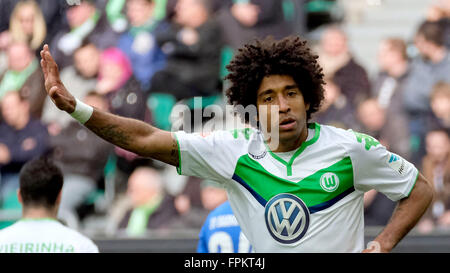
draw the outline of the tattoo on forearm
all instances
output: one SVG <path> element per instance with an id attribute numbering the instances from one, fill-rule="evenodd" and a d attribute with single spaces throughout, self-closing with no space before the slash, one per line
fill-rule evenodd
<path id="1" fill-rule="evenodd" d="M 100 111 L 94 111 L 93 117 L 85 125 L 86 127 L 100 137 L 109 142 L 124 149 L 144 157 L 149 157 L 172 165 L 177 166 L 179 161 L 178 154 L 178 142 L 174 139 L 172 143 L 160 140 L 170 136 L 170 133 L 157 134 L 153 135 L 159 130 L 142 121 L 132 119 L 128 119 L 104 113 Z"/>
<path id="2" fill-rule="evenodd" d="M 130 144 L 130 138 L 129 134 L 121 129 L 118 125 L 117 125 L 112 124 L 101 127 L 93 126 L 94 125 L 89 126 L 89 130 L 90 129 L 99 136 L 112 143 L 118 146 L 125 147 L 129 146 Z"/>
<path id="3" fill-rule="evenodd" d="M 171 153 L 170 155 L 170 159 L 172 162 L 172 163 L 177 165 L 179 160 L 178 155 L 178 145 L 176 140 L 174 139 L 172 143 Z"/>

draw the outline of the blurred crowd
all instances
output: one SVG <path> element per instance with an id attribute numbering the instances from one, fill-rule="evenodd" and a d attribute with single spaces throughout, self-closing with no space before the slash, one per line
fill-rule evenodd
<path id="1" fill-rule="evenodd" d="M 20 169 L 28 160 L 41 155 L 51 156 L 62 169 L 65 177 L 59 217 L 71 227 L 82 229 L 86 219 L 93 215 L 105 215 L 105 232 L 110 235 L 141 236 L 152 230 L 200 228 L 208 213 L 227 199 L 226 192 L 211 181 L 204 181 L 191 177 L 178 177 L 174 168 L 120 149 L 100 139 L 65 113 L 59 111 L 46 96 L 39 61 L 39 52 L 44 44 L 49 44 L 51 52 L 59 67 L 62 82 L 73 95 L 98 108 L 119 115 L 138 119 L 170 131 L 169 115 L 173 106 L 180 103 L 188 104 L 193 97 L 201 97 L 215 103 L 225 103 L 223 98 L 225 67 L 236 49 L 253 38 L 271 35 L 280 38 L 293 34 L 306 36 L 322 22 L 319 41 L 311 41 L 325 75 L 325 99 L 319 112 L 312 119 L 317 122 L 366 133 L 375 137 L 391 151 L 414 163 L 435 186 L 437 194 L 433 204 L 418 227 L 421 232 L 430 232 L 436 229 L 450 229 L 450 1 L 436 1 L 429 9 L 409 42 L 397 37 L 388 37 L 379 44 L 377 75 L 370 75 L 352 54 L 346 33 L 340 25 L 322 14 L 314 18 L 311 3 L 331 1 L 281 0 L 48 0 L 0 0 L 0 212 L 19 209 L 16 194 Z M 395 206 L 393 202 L 377 192 L 368 192 L 365 197 L 366 225 L 385 225 Z M 0 229 L 15 221 L 1 213 Z"/>

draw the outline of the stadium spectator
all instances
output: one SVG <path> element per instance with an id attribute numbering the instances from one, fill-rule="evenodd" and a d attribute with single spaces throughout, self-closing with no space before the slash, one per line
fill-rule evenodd
<path id="1" fill-rule="evenodd" d="M 155 40 L 154 33 L 157 28 L 165 29 L 164 24 L 160 24 L 161 20 L 155 19 L 156 13 L 157 0 L 130 0 L 126 2 L 127 17 L 131 26 L 119 39 L 117 45 L 127 56 L 130 60 L 133 68 L 133 72 L 136 78 L 140 83 L 143 90 L 147 90 L 150 86 L 151 80 L 155 72 L 161 69 L 165 66 L 165 56 L 159 47 Z"/>
<path id="2" fill-rule="evenodd" d="M 448 83 L 438 82 L 434 87 L 431 93 L 430 98 L 430 103 L 432 111 L 437 119 L 437 123 L 443 128 L 450 129 L 450 84 Z"/>
<path id="3" fill-rule="evenodd" d="M 59 208 L 58 217 L 66 222 L 68 226 L 77 229 L 79 228 L 79 218 L 77 212 L 77 208 L 84 204 L 89 196 L 97 190 L 97 184 L 103 177 L 103 171 L 109 156 L 114 146 L 98 138 L 91 132 L 77 122 L 72 120 L 59 134 L 50 138 L 50 145 L 53 150 L 53 160 L 61 169 L 64 175 L 64 186 L 62 190 L 62 198 Z M 105 98 L 98 94 L 93 92 L 87 94 L 83 101 L 88 104 L 104 111 L 108 111 L 108 104 Z"/>
<path id="4" fill-rule="evenodd" d="M 42 155 L 46 153 L 48 149 L 48 133 L 46 127 L 39 121 L 30 116 L 30 103 L 17 92 L 8 92 L 1 101 L 1 109 L 3 120 L 0 124 L 0 164 L 1 186 L 1 197 L 4 199 L 13 192 L 19 188 L 19 171 L 26 162 L 34 158 Z"/>
<path id="5" fill-rule="evenodd" d="M 117 202 L 115 207 L 110 212 L 111 229 L 115 232 L 119 232 L 124 230 L 126 235 L 131 237 L 142 236 L 152 230 L 157 230 L 166 229 L 170 226 L 170 222 L 179 214 L 174 205 L 174 198 L 166 193 L 164 189 L 164 185 L 159 172 L 154 169 L 146 167 L 138 167 L 132 174 L 129 179 L 127 192 L 125 197 Z"/>
<path id="6" fill-rule="evenodd" d="M 120 0 L 108 0 L 105 8 L 109 23 L 115 32 L 121 33 L 125 31 L 130 23 L 128 19 L 127 21 L 127 17 L 124 13 L 124 10 L 126 10 L 126 1 Z M 175 0 L 151 0 L 155 3 L 152 17 L 156 20 L 161 20 L 165 18 L 168 12 L 168 3 Z M 142 13 L 145 18 L 149 14 L 144 14 Z"/>
<path id="7" fill-rule="evenodd" d="M 22 206 L 22 219 L 10 226 L 0 231 L 0 252 L 7 253 L 99 253 L 98 247 L 88 238 L 81 234 L 62 225 L 57 219 L 57 214 L 58 208 L 61 198 L 61 189 L 63 186 L 63 176 L 60 169 L 46 159 L 42 159 L 33 160 L 24 165 L 20 173 L 20 186 L 17 196 Z"/>
<path id="8" fill-rule="evenodd" d="M 197 253 L 252 253 L 252 248 L 247 238 L 242 232 L 240 227 L 235 217 L 230 204 L 229 201 L 226 201 L 210 212 L 201 230 L 199 236 L 199 241 L 197 245 Z"/>
<path id="9" fill-rule="evenodd" d="M 409 74 L 409 62 L 406 50 L 406 45 L 404 41 L 398 38 L 386 38 L 380 44 L 378 50 L 378 58 L 379 72 L 373 83 L 372 96 L 376 97 L 378 104 L 383 110 L 386 116 L 386 120 L 385 124 L 388 128 L 384 129 L 385 134 L 393 136 L 385 136 L 386 144 L 396 153 L 407 159 L 411 156 L 411 148 L 408 116 L 405 108 L 403 102 L 405 94 L 404 84 Z"/>
<path id="10" fill-rule="evenodd" d="M 11 41 L 10 33 L 7 31 L 0 33 L 0 75 L 2 74 L 7 70 L 8 66 L 7 50 Z"/>
<path id="11" fill-rule="evenodd" d="M 152 93 L 170 93 L 178 100 L 198 96 L 203 96 L 214 95 L 220 92 L 219 86 L 220 80 L 220 55 L 222 47 L 222 42 L 219 25 L 210 17 L 210 9 L 209 2 L 204 0 L 178 0 L 175 9 L 175 13 L 173 21 L 170 25 L 168 30 L 156 33 L 156 39 L 158 44 L 167 56 L 167 64 L 165 68 L 155 73 L 152 80 L 150 91 Z"/>
<path id="12" fill-rule="evenodd" d="M 74 64 L 64 68 L 61 72 L 61 79 L 68 89 L 75 93 L 81 98 L 96 88 L 97 82 L 97 78 L 99 69 L 100 57 L 101 52 L 93 43 L 85 43 L 80 48 L 76 49 L 73 56 L 74 60 Z M 49 124 L 50 129 L 52 132 L 56 132 L 67 126 L 73 119 L 68 115 L 61 115 L 58 109 L 54 105 L 49 98 L 47 98 L 44 105 L 42 120 L 44 123 Z"/>
<path id="13" fill-rule="evenodd" d="M 355 60 L 348 46 L 347 36 L 345 32 L 337 26 L 333 25 L 325 29 L 321 37 L 320 42 L 316 50 L 319 57 L 319 62 L 323 70 L 325 77 L 332 79 L 335 84 L 339 87 L 341 91 L 346 97 L 353 108 L 356 109 L 357 105 L 365 99 L 370 96 L 371 87 L 366 70 Z"/>
<path id="14" fill-rule="evenodd" d="M 434 185 L 436 193 L 434 200 L 424 217 L 418 226 L 419 231 L 426 233 L 430 232 L 435 228 L 450 228 L 450 140 L 448 130 L 440 129 L 432 129 L 426 136 L 426 155 L 423 159 L 422 164 L 423 173 L 429 181 L 432 181 Z"/>
<path id="15" fill-rule="evenodd" d="M 410 154 L 409 151 L 409 145 L 410 141 L 408 131 L 408 125 L 406 122 L 387 115 L 387 111 L 380 106 L 377 99 L 373 98 L 370 98 L 362 102 L 361 102 L 357 109 L 357 118 L 361 125 L 361 131 L 374 137 L 380 141 L 384 146 L 392 152 L 397 154 L 403 157 L 408 158 Z"/>
<path id="16" fill-rule="evenodd" d="M 409 61 L 407 55 L 405 42 L 397 38 L 386 38 L 380 44 L 378 50 L 378 58 L 379 72 L 373 83 L 372 95 L 374 98 L 360 104 L 358 116 L 363 125 L 363 129 L 367 133 L 380 138 L 379 140 L 392 151 L 407 159 L 410 159 L 410 150 L 409 125 L 406 113 L 403 104 L 404 88 L 403 90 L 404 82 L 409 72 Z M 397 203 L 390 200 L 384 195 L 374 190 L 365 193 L 364 198 L 364 221 L 366 226 L 383 226 L 387 224 Z"/>
<path id="17" fill-rule="evenodd" d="M 227 200 L 227 194 L 225 189 L 219 184 L 218 183 L 211 180 L 206 180 L 202 182 L 201 188 L 201 198 L 203 206 L 206 210 L 211 211 Z"/>
<path id="18" fill-rule="evenodd" d="M 47 34 L 45 38 L 46 41 L 51 41 L 54 36 L 60 29 L 64 22 L 62 14 L 64 13 L 64 9 L 68 6 L 66 1 L 42 0 L 35 0 L 39 5 L 41 12 L 46 23 Z M 5 33 L 9 32 L 10 24 L 10 18 L 16 5 L 24 0 L 2 0 L 0 3 L 0 36 Z"/>
<path id="19" fill-rule="evenodd" d="M 192 198 L 184 190 L 182 194 L 176 196 L 175 201 L 175 206 L 180 215 L 177 219 L 175 219 L 171 225 L 171 228 L 179 229 L 182 228 L 201 228 L 209 213 L 227 200 L 227 195 L 225 190 L 216 182 L 208 180 L 201 181 L 199 190 L 200 204 L 199 206 L 195 206 Z M 191 184 L 187 184 L 185 189 L 190 188 Z M 192 180 L 187 182 L 194 184 Z"/>
<path id="20" fill-rule="evenodd" d="M 146 96 L 139 83 L 132 73 L 132 67 L 130 62 L 126 55 L 118 48 L 109 48 L 101 53 L 97 85 L 95 90 L 107 98 L 109 105 L 109 110 L 114 114 L 122 115 L 126 117 L 133 118 L 143 121 L 148 119 L 147 115 Z M 118 194 L 122 193 L 126 188 L 128 177 L 134 169 L 141 161 L 137 155 L 115 146 L 115 154 L 117 158 L 115 174 L 115 181 L 116 189 Z"/>
<path id="21" fill-rule="evenodd" d="M 13 42 L 8 49 L 8 69 L 4 74 L 0 76 L 0 102 L 6 93 L 11 92 L 19 91 L 21 95 L 29 100 L 30 104 L 30 112 L 32 116 L 39 119 L 42 115 L 43 107 L 46 97 L 44 86 L 44 78 L 42 72 L 39 68 L 39 63 L 37 59 L 33 54 L 27 44 L 20 42 Z"/>
<path id="22" fill-rule="evenodd" d="M 399 104 L 403 98 L 403 90 L 402 86 L 409 72 L 409 62 L 406 49 L 406 43 L 402 40 L 398 38 L 386 38 L 380 44 L 378 50 L 378 61 L 379 71 L 373 85 L 373 95 L 377 97 L 381 107 L 388 108 L 393 103 L 394 108 L 401 110 L 403 105 Z"/>
<path id="23" fill-rule="evenodd" d="M 71 5 L 66 11 L 66 15 L 68 24 L 68 28 L 63 28 L 56 34 L 51 43 L 52 47 L 52 54 L 54 55 L 60 69 L 65 68 L 73 63 L 73 54 L 75 50 L 81 46 L 84 40 L 91 42 L 96 45 L 99 49 L 103 50 L 116 44 L 118 36 L 111 28 L 107 20 L 106 16 L 101 9 L 96 6 L 96 2 L 93 0 L 81 0 L 79 5 Z"/>
<path id="24" fill-rule="evenodd" d="M 335 126 L 340 128 L 347 129 L 352 129 L 358 131 L 359 129 L 356 118 L 354 116 L 355 109 L 353 109 L 346 96 L 342 94 L 340 88 L 330 79 L 326 79 L 324 87 L 324 99 L 322 103 L 319 111 L 314 115 L 314 119 L 318 122 L 322 124 L 326 124 Z"/>
<path id="25" fill-rule="evenodd" d="M 424 138 L 428 128 L 430 117 L 432 116 L 430 104 L 430 96 L 433 86 L 440 81 L 450 83 L 450 55 L 445 47 L 443 43 L 443 33 L 439 24 L 434 22 L 425 22 L 421 24 L 416 33 L 414 42 L 420 54 L 411 64 L 411 71 L 405 81 L 404 88 L 405 92 L 404 101 L 404 105 L 408 115 L 409 125 L 411 136 L 413 138 L 412 161 L 418 165 L 425 152 Z"/>
<path id="26" fill-rule="evenodd" d="M 34 0 L 38 2 L 47 26 L 47 33 L 44 43 L 50 43 L 59 31 L 65 26 L 67 26 L 68 23 L 65 17 L 65 12 L 68 7 L 68 1 L 41 0 Z"/>
<path id="27" fill-rule="evenodd" d="M 363 127 L 363 131 L 368 134 L 375 137 L 381 141 L 382 144 L 387 144 L 382 140 L 380 140 L 380 136 L 380 132 L 385 124 L 386 116 L 384 109 L 381 108 L 377 100 L 373 98 L 370 98 L 360 103 L 357 109 L 357 117 Z"/>
<path id="28" fill-rule="evenodd" d="M 290 35 L 293 31 L 292 27 L 285 19 L 283 12 L 282 1 L 276 0 L 251 0 L 247 1 L 233 0 L 222 1 L 222 9 L 217 13 L 217 18 L 222 28 L 225 43 L 234 49 L 238 48 L 244 44 L 255 38 L 263 38 L 269 35 L 273 36 L 277 39 Z"/>
<path id="29" fill-rule="evenodd" d="M 33 0 L 25 0 L 17 3 L 11 15 L 10 22 L 9 31 L 13 40 L 20 42 L 27 43 L 29 46 L 36 54 L 38 56 L 39 51 L 42 47 L 47 33 L 47 29 L 45 19 L 41 10 L 37 2 Z"/>
<path id="30" fill-rule="evenodd" d="M 440 0 L 434 1 L 427 10 L 426 15 L 426 20 L 428 21 L 437 22 L 442 27 L 443 31 L 443 38 L 445 46 L 450 50 L 450 2 L 447 0 Z"/>
<path id="31" fill-rule="evenodd" d="M 203 222 L 206 217 L 207 212 L 203 205 L 202 200 L 201 194 L 202 190 L 202 180 L 196 177 L 187 177 L 187 180 L 182 188 L 181 192 L 175 193 L 174 205 L 180 215 L 171 223 L 171 228 L 179 229 L 188 228 L 200 228 Z M 166 184 L 166 189 L 170 186 Z"/>
<path id="32" fill-rule="evenodd" d="M 133 74 L 131 63 L 125 54 L 119 48 L 109 48 L 101 53 L 97 84 L 95 90 L 100 94 L 105 95 L 108 99 L 110 106 L 111 113 L 119 114 L 128 117 L 144 120 L 145 118 L 145 95 L 139 84 Z"/>

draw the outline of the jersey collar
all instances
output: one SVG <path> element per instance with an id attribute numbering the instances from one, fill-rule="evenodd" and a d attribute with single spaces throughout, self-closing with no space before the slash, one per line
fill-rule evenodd
<path id="1" fill-rule="evenodd" d="M 317 123 L 309 123 L 307 128 L 314 129 L 315 133 L 314 132 L 314 137 L 302 143 L 301 145 L 296 151 L 289 161 L 290 162 L 287 162 L 283 159 L 270 150 L 270 149 L 266 143 L 266 148 L 271 156 L 275 159 L 287 167 L 287 176 L 291 176 L 292 174 L 292 165 L 295 159 L 309 146 L 313 144 L 318 140 L 320 133 L 320 125 Z"/>

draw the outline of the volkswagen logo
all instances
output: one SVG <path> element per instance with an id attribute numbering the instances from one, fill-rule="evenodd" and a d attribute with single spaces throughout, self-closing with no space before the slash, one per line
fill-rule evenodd
<path id="1" fill-rule="evenodd" d="M 309 211 L 305 204 L 301 199 L 294 195 L 286 193 L 282 193 L 277 195 L 270 199 L 265 208 L 265 220 L 267 228 L 272 237 L 277 241 L 284 244 L 291 244 L 300 240 L 307 232 L 309 225 Z"/>

